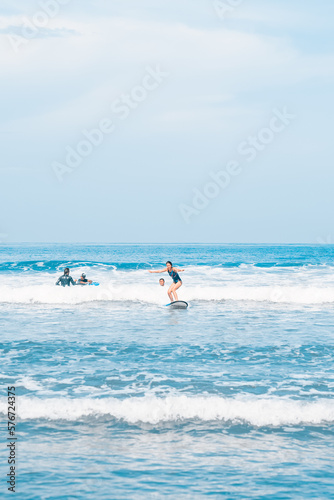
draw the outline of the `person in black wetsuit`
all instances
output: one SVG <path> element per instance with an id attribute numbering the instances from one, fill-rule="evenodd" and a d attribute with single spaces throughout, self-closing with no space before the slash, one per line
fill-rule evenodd
<path id="1" fill-rule="evenodd" d="M 70 272 L 69 268 L 65 268 L 64 270 L 64 274 L 57 280 L 56 285 L 60 285 L 63 286 L 63 287 L 72 285 L 75 286 L 75 283 L 73 279 L 69 274 Z"/>
<path id="2" fill-rule="evenodd" d="M 184 269 L 179 269 L 173 266 L 171 261 L 167 261 L 166 264 L 166 268 L 162 270 L 154 271 L 148 271 L 151 273 L 159 273 L 166 272 L 170 275 L 173 280 L 172 284 L 169 288 L 167 293 L 171 301 L 171 302 L 176 301 L 178 301 L 178 296 L 176 292 L 177 289 L 182 285 L 182 281 L 178 273 L 184 271 Z"/>

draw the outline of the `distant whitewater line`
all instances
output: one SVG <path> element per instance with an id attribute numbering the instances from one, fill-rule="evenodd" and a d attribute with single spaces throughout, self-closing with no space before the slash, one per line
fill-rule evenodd
<path id="1" fill-rule="evenodd" d="M 148 270 L 155 266 L 160 266 L 164 263 L 151 264 L 147 262 L 109 262 L 87 261 L 40 261 L 26 261 L 16 261 L 0 263 L 0 272 L 15 272 L 15 273 L 32 271 L 33 272 L 62 272 L 65 267 L 69 267 L 74 271 L 83 267 L 88 269 L 115 270 L 129 271 L 140 270 Z M 299 262 L 295 261 L 277 262 L 244 262 L 240 261 L 236 262 L 223 262 L 219 261 L 207 262 L 197 262 L 185 265 L 192 268 L 197 267 L 204 269 L 202 267 L 215 268 L 230 269 L 246 267 L 251 267 L 268 269 L 275 268 L 312 268 L 334 267 L 332 263 L 324 264 L 316 264 L 304 262 Z"/>
<path id="2" fill-rule="evenodd" d="M 166 303 L 166 290 L 155 285 L 136 284 L 114 285 L 102 285 L 98 288 L 92 287 L 57 287 L 53 285 L 39 285 L 23 286 L 21 282 L 19 286 L 0 286 L 0 303 L 25 304 L 77 304 L 93 302 L 139 302 L 143 303 L 161 305 Z M 319 304 L 334 303 L 334 287 L 299 286 L 235 286 L 227 284 L 219 286 L 194 286 L 184 285 L 180 299 L 186 298 L 189 302 L 198 301 L 216 302 L 229 301 L 246 301 L 293 304 Z"/>
<path id="3" fill-rule="evenodd" d="M 151 397 L 133 397 L 122 400 L 114 398 L 101 398 L 97 399 L 89 398 L 75 399 L 55 398 L 43 399 L 21 396 L 18 412 L 19 418 L 23 420 L 34 420 L 38 419 L 75 421 L 87 417 L 108 417 L 132 423 L 144 423 L 157 424 L 161 422 L 194 421 L 208 422 L 213 421 L 244 423 L 259 427 L 266 426 L 299 425 L 304 424 L 317 425 L 334 422 L 334 399 L 322 399 L 312 402 L 306 402 L 277 397 L 267 398 L 248 397 L 244 398 L 226 398 L 215 396 L 190 396 L 182 395 L 163 398 Z M 6 403 L 3 399 L 0 403 L 0 413 L 6 414 L 7 410 Z"/>

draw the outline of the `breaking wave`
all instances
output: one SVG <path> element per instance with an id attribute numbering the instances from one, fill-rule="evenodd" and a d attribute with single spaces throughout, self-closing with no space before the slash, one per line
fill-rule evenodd
<path id="1" fill-rule="evenodd" d="M 95 399 L 91 398 L 73 399 L 58 398 L 42 399 L 21 396 L 18 415 L 21 420 L 34 420 L 38 419 L 75 421 L 87 417 L 107 417 L 131 423 L 144 423 L 157 424 L 161 422 L 194 421 L 200 421 L 204 422 L 215 421 L 250 424 L 255 427 L 310 424 L 315 425 L 334 422 L 334 399 L 321 399 L 311 402 L 305 402 L 282 398 L 226 398 L 215 396 L 190 396 L 183 395 L 161 398 L 148 396 L 141 398 L 132 397 L 122 400 L 114 398 Z M 0 412 L 6 414 L 6 404 L 3 400 L 0 404 Z"/>
<path id="2" fill-rule="evenodd" d="M 163 305 L 168 299 L 165 288 L 154 285 L 124 284 L 126 285 L 102 285 L 98 287 L 68 287 L 64 288 L 51 285 L 11 286 L 0 286 L 0 303 L 29 304 L 77 304 L 93 302 L 138 302 L 150 304 Z M 334 287 L 298 286 L 235 286 L 231 285 L 221 286 L 188 286 L 184 285 L 180 291 L 179 296 L 180 300 L 216 302 L 227 301 L 247 301 L 294 304 L 323 304 L 334 303 Z"/>

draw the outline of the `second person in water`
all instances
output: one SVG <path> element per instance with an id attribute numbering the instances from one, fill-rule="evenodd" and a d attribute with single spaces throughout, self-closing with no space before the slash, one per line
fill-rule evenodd
<path id="1" fill-rule="evenodd" d="M 176 292 L 177 289 L 181 287 L 182 283 L 182 281 L 178 273 L 184 271 L 184 269 L 179 269 L 173 266 L 171 261 L 167 261 L 166 264 L 166 268 L 161 270 L 153 271 L 148 271 L 151 273 L 157 273 L 168 272 L 173 281 L 172 285 L 169 288 L 167 293 L 171 301 L 171 302 L 176 301 L 178 301 L 178 296 Z"/>

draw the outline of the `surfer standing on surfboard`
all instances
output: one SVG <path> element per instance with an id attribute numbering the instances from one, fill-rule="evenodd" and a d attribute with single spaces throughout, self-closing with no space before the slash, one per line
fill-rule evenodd
<path id="1" fill-rule="evenodd" d="M 173 281 L 172 285 L 169 288 L 167 293 L 171 301 L 171 302 L 176 301 L 178 301 L 178 297 L 176 291 L 177 289 L 181 287 L 182 283 L 182 281 L 178 273 L 184 271 L 184 269 L 179 269 L 173 266 L 171 261 L 167 261 L 166 264 L 166 268 L 162 270 L 152 271 L 148 271 L 151 273 L 157 273 L 168 272 L 168 273 L 171 277 Z"/>

